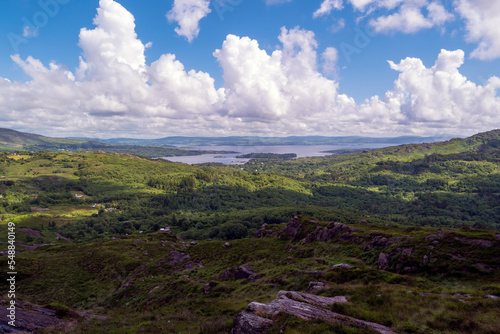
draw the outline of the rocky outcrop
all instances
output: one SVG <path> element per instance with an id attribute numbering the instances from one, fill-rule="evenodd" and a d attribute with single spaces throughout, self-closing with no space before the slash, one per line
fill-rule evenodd
<path id="1" fill-rule="evenodd" d="M 446 233 L 447 232 L 442 232 L 436 234 L 430 235 L 426 237 L 425 238 L 426 241 L 434 241 L 453 238 L 453 239 L 469 245 L 477 246 L 485 248 L 490 247 L 494 244 L 491 240 L 480 239 L 468 237 L 457 235 L 454 233 L 450 232 Z"/>
<path id="2" fill-rule="evenodd" d="M 372 237 L 370 241 L 364 244 L 363 247 L 365 249 L 371 249 L 375 247 L 385 247 L 389 245 L 390 245 L 390 243 L 389 239 L 385 236 L 381 235 L 377 235 L 377 236 Z"/>
<path id="3" fill-rule="evenodd" d="M 321 282 L 310 282 L 307 289 L 308 292 L 317 292 L 326 288 L 327 286 L 325 283 Z"/>
<path id="4" fill-rule="evenodd" d="M 491 272 L 495 270 L 494 268 L 486 264 L 482 263 L 476 263 L 475 266 L 480 269 L 486 272 Z"/>
<path id="5" fill-rule="evenodd" d="M 56 236 L 55 240 L 63 240 L 68 242 L 69 243 L 74 243 L 68 238 L 67 238 L 56 232 L 55 234 Z"/>
<path id="6" fill-rule="evenodd" d="M 56 312 L 52 310 L 44 308 L 27 308 L 27 309 L 16 307 L 16 316 L 15 327 L 9 325 L 7 316 L 8 312 L 7 307 L 0 307 L 0 333 L 20 332 L 29 333 L 40 331 L 40 330 L 53 327 L 65 323 L 69 323 L 69 321 L 61 319 L 60 317 L 56 316 Z"/>
<path id="7" fill-rule="evenodd" d="M 383 334 L 395 334 L 390 328 L 374 323 L 350 317 L 328 310 L 322 307 L 328 307 L 336 303 L 343 303 L 347 302 L 347 297 L 322 297 L 299 292 L 281 291 L 278 295 L 277 299 L 268 304 L 253 302 L 249 304 L 247 310 L 242 312 L 234 320 L 233 325 L 232 334 L 246 334 L 250 333 L 257 334 L 266 333 L 269 328 L 273 325 L 273 318 L 279 315 L 291 315 L 306 320 L 320 320 L 334 324 L 338 324 L 362 329 L 371 330 Z"/>
<path id="8" fill-rule="evenodd" d="M 329 297 L 319 296 L 311 294 L 293 291 L 280 291 L 278 294 L 278 298 L 283 297 L 303 302 L 325 308 L 330 307 L 336 303 L 348 303 L 348 298 L 344 296 Z"/>
<path id="9" fill-rule="evenodd" d="M 347 241 L 357 240 L 359 238 L 353 233 L 358 230 L 337 222 L 331 222 L 325 227 L 319 226 L 318 221 L 311 220 L 304 224 L 299 217 L 295 216 L 277 236 L 281 239 L 287 239 L 293 241 L 297 241 L 302 239 L 305 243 L 310 243 L 315 241 L 322 242 L 326 242 L 334 240 Z M 305 233 L 310 230 L 312 232 Z"/>
<path id="10" fill-rule="evenodd" d="M 442 232 L 440 233 L 434 234 L 426 236 L 425 239 L 427 241 L 432 241 L 438 239 L 436 240 L 441 240 L 447 237 L 447 233 Z"/>
<path id="11" fill-rule="evenodd" d="M 500 297 L 493 295 L 487 295 L 483 298 L 487 299 L 498 300 L 500 300 Z"/>
<path id="12" fill-rule="evenodd" d="M 250 312 L 243 311 L 234 319 L 233 323 L 233 327 L 230 334 L 258 334 L 265 333 L 273 325 L 273 321 Z"/>
<path id="13" fill-rule="evenodd" d="M 3 300 L 0 303 L 0 333 L 39 333 L 46 329 L 51 329 L 55 332 L 66 332 L 63 329 L 74 321 L 80 318 L 93 318 L 103 320 L 107 317 L 64 309 L 57 310 L 49 307 L 42 307 L 38 305 L 27 302 L 17 301 L 15 309 L 15 327 L 9 325 L 9 319 L 7 316 L 9 313 L 7 301 Z"/>
<path id="14" fill-rule="evenodd" d="M 258 277 L 257 273 L 253 271 L 250 267 L 245 265 L 242 265 L 231 269 L 227 269 L 225 272 L 218 276 L 218 279 L 223 280 L 229 280 L 234 279 L 236 280 L 241 279 L 245 279 L 249 282 L 254 282 L 256 281 Z"/>
<path id="15" fill-rule="evenodd" d="M 334 265 L 331 269 L 341 269 L 346 270 L 355 269 L 355 267 L 347 264 L 336 264 L 338 265 Z"/>
<path id="16" fill-rule="evenodd" d="M 205 294 L 209 294 L 211 292 L 212 288 L 216 286 L 217 285 L 212 282 L 210 282 L 204 285 L 204 292 Z"/>
<path id="17" fill-rule="evenodd" d="M 408 273 L 417 271 L 419 267 L 419 263 L 414 257 L 414 249 L 407 247 L 402 247 L 394 249 L 391 253 L 386 253 L 380 252 L 378 259 L 378 269 L 385 270 L 389 270 L 393 267 L 396 272 L 401 272 Z M 423 259 L 423 262 L 428 261 L 428 260 Z M 393 261 L 395 263 L 394 268 L 393 266 Z"/>
<path id="18" fill-rule="evenodd" d="M 298 216 L 294 216 L 293 218 L 279 234 L 278 237 L 280 239 L 287 239 L 292 241 L 296 240 L 300 232 L 304 231 L 303 225 L 299 217 Z"/>
<path id="19" fill-rule="evenodd" d="M 485 248 L 490 247 L 493 245 L 493 242 L 488 240 L 478 239 L 471 238 L 458 236 L 454 238 L 456 239 L 455 240 L 471 245 L 477 246 Z"/>
<path id="20" fill-rule="evenodd" d="M 467 230 L 460 232 L 438 230 L 432 234 L 422 236 L 419 232 L 412 235 L 398 235 L 390 230 L 367 230 L 365 226 L 357 225 L 358 229 L 338 222 L 331 222 L 326 225 L 313 220 L 306 220 L 296 215 L 283 229 L 278 235 L 279 239 L 291 241 L 287 247 L 291 251 L 313 242 L 325 242 L 355 245 L 361 246 L 362 257 L 369 260 L 367 264 L 376 266 L 380 269 L 406 274 L 413 273 L 420 271 L 446 272 L 450 271 L 449 261 L 454 261 L 453 266 L 456 271 L 489 273 L 500 269 L 500 261 L 498 257 L 486 255 L 485 251 L 500 246 L 498 239 L 498 234 L 490 235 L 486 232 L 479 236 L 475 234 L 467 235 Z M 256 235 L 260 237 L 267 235 L 272 231 L 265 223 Z M 460 254 L 449 252 L 450 249 L 460 249 Z M 457 260 L 463 262 L 459 265 L 454 265 Z M 345 269 L 349 267 L 339 267 Z"/>
<path id="21" fill-rule="evenodd" d="M 319 226 L 311 233 L 306 237 L 306 242 L 309 243 L 314 241 L 327 242 L 332 240 L 349 241 L 354 240 L 359 238 L 353 233 L 357 230 L 346 225 L 336 222 L 331 222 L 325 227 Z"/>
<path id="22" fill-rule="evenodd" d="M 254 234 L 254 238 L 263 238 L 267 236 L 276 236 L 277 234 L 276 232 L 270 229 L 268 229 L 268 224 L 263 224 L 259 230 Z"/>
<path id="23" fill-rule="evenodd" d="M 390 266 L 390 259 L 389 255 L 381 252 L 379 255 L 378 262 L 378 269 L 384 270 L 388 270 Z"/>
<path id="24" fill-rule="evenodd" d="M 195 262 L 191 260 L 190 255 L 182 252 L 177 251 L 173 251 L 168 254 L 169 259 L 170 257 L 170 262 L 163 259 L 159 261 L 161 262 L 165 262 L 170 265 L 179 268 L 179 270 L 192 270 L 194 269 L 203 267 L 204 266 L 200 263 L 195 263 Z"/>

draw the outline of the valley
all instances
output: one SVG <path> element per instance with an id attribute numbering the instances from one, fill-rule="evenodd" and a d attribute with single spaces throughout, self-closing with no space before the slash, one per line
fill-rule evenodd
<path id="1" fill-rule="evenodd" d="M 6 152 L 0 155 L 0 239 L 6 246 L 8 221 L 16 225 L 16 260 L 19 272 L 17 297 L 21 310 L 45 309 L 52 319 L 38 318 L 40 328 L 26 322 L 26 330 L 44 333 L 125 333 L 148 332 L 183 333 L 226 333 L 246 327 L 245 319 L 256 319 L 264 326 L 254 330 L 264 333 L 371 333 L 379 327 L 363 327 L 358 320 L 375 324 L 399 333 L 497 333 L 500 289 L 500 227 L 498 218 L 500 214 L 500 131 L 496 130 L 467 138 L 434 143 L 410 144 L 313 158 L 281 159 L 271 155 L 251 155 L 252 160 L 241 166 L 189 165 L 117 152 Z M 316 306 L 350 320 L 327 321 L 286 312 L 265 311 L 277 303 L 300 303 L 296 293 L 327 297 L 346 297 L 347 302 Z M 272 306 L 256 308 L 252 301 Z"/>

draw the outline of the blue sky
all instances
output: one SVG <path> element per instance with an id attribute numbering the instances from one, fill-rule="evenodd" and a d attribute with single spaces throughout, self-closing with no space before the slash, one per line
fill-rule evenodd
<path id="1" fill-rule="evenodd" d="M 0 14 L 0 81 L 0 126 L 49 135 L 158 137 L 172 135 L 334 135 L 357 134 L 383 135 L 452 133 L 471 134 L 500 126 L 500 100 L 497 93 L 500 86 L 500 34 L 496 33 L 500 22 L 500 5 L 495 2 L 479 0 L 245 0 L 100 0 L 4 0 Z M 83 37 L 82 29 L 90 33 Z"/>

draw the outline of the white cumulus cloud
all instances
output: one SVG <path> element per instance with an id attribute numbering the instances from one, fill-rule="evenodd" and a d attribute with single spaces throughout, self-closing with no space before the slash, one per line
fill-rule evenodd
<path id="1" fill-rule="evenodd" d="M 414 127 L 419 124 L 429 128 L 458 129 L 487 129 L 500 121 L 500 99 L 497 93 L 500 88 L 500 78 L 491 77 L 485 86 L 477 85 L 469 80 L 458 71 L 464 60 L 464 52 L 460 50 L 452 51 L 442 50 L 434 66 L 427 69 L 419 58 L 406 58 L 398 64 L 390 61 L 390 67 L 400 73 L 393 90 L 387 92 L 383 100 L 375 97 L 361 106 L 361 110 L 369 111 L 380 110 L 386 115 L 392 115 L 393 120 L 397 120 L 398 126 L 410 124 Z"/>
<path id="2" fill-rule="evenodd" d="M 443 25 L 447 22 L 453 19 L 453 15 L 447 12 L 443 5 L 435 1 L 430 3 L 426 0 L 407 0 L 401 3 L 399 10 L 392 14 L 388 15 L 382 15 L 376 18 L 370 19 L 370 24 L 376 32 L 393 32 L 414 33 L 421 30 Z M 389 2 L 387 0 L 378 2 L 378 6 L 388 8 L 393 8 L 401 2 L 396 0 Z M 428 13 L 426 17 L 423 13 L 423 9 L 426 9 Z"/>
<path id="3" fill-rule="evenodd" d="M 343 8 L 342 0 L 324 0 L 321 5 L 320 8 L 313 13 L 313 18 L 317 18 L 325 15 L 329 15 L 334 9 L 339 10 Z"/>
<path id="4" fill-rule="evenodd" d="M 500 1 L 480 0 L 455 0 L 456 11 L 466 20 L 467 40 L 471 42 L 475 42 L 479 43 L 478 47 L 472 52 L 471 56 L 478 59 L 487 60 L 495 59 L 500 57 L 500 35 L 499 31 L 500 23 Z"/>
<path id="5" fill-rule="evenodd" d="M 440 0 L 436 0 L 432 1 L 428 0 L 345 0 L 350 3 L 354 10 L 363 13 L 362 17 L 358 17 L 358 21 L 362 20 L 368 17 L 370 26 L 377 32 L 384 33 L 394 32 L 413 33 L 434 27 L 442 27 L 446 23 L 454 19 L 454 15 L 446 10 Z M 318 10 L 313 13 L 314 18 L 330 14 L 335 9 L 343 9 L 343 0 L 324 0 Z"/>
<path id="6" fill-rule="evenodd" d="M 371 6 L 373 10 L 374 7 L 389 9 L 389 10 L 394 8 L 398 5 L 406 1 L 408 3 L 420 3 L 423 1 L 417 0 L 348 0 L 354 8 L 360 11 L 367 11 Z"/>
<path id="7" fill-rule="evenodd" d="M 333 47 L 329 47 L 325 49 L 325 50 L 322 54 L 323 66 L 322 64 L 323 71 L 324 73 L 333 77 L 336 77 L 338 69 L 337 68 L 338 54 L 338 50 Z"/>
<path id="8" fill-rule="evenodd" d="M 170 54 L 165 55 L 149 66 L 145 62 L 145 46 L 137 37 L 133 15 L 114 0 L 100 0 L 100 6 L 94 19 L 95 29 L 81 29 L 79 45 L 84 53 L 74 74 L 62 65 L 52 63 L 46 68 L 42 62 L 32 57 L 23 60 L 18 54 L 12 57 L 13 61 L 22 68 L 25 73 L 31 77 L 31 81 L 24 83 L 9 83 L 4 80 L 0 81 L 5 85 L 0 93 L 0 113 L 16 116 L 5 126 L 18 127 L 20 122 L 26 127 L 39 128 L 43 126 L 57 133 L 71 132 L 77 130 L 89 133 L 140 132 L 150 128 L 161 127 L 168 129 L 170 125 L 169 119 L 197 119 L 201 113 L 215 110 L 223 97 L 223 90 L 216 91 L 213 80 L 208 73 L 185 70 L 183 65 Z M 22 122 L 30 119 L 30 123 Z"/>
<path id="9" fill-rule="evenodd" d="M 424 17 L 419 8 L 411 7 L 403 7 L 399 12 L 386 16 L 381 16 L 376 19 L 371 20 L 371 25 L 376 32 L 383 32 L 398 31 L 406 33 L 413 33 L 423 29 L 429 28 L 433 26 L 431 22 Z"/>
<path id="10" fill-rule="evenodd" d="M 209 0 L 174 0 L 173 8 L 167 13 L 167 19 L 171 22 L 176 22 L 180 25 L 174 29 L 179 36 L 185 36 L 190 43 L 196 37 L 197 37 L 200 31 L 199 22 L 211 12 Z"/>
<path id="11" fill-rule="evenodd" d="M 290 117 L 295 118 L 313 114 L 332 107 L 335 103 L 337 83 L 326 78 L 317 72 L 317 43 L 312 32 L 296 28 L 289 30 L 283 27 L 279 39 L 284 47 L 280 50 L 276 50 L 270 55 L 259 47 L 258 42 L 247 37 L 241 38 L 233 35 L 229 35 L 223 45 L 222 49 L 215 51 L 214 55 L 219 61 L 224 73 L 226 100 L 224 106 L 229 116 L 252 119 L 275 120 Z"/>

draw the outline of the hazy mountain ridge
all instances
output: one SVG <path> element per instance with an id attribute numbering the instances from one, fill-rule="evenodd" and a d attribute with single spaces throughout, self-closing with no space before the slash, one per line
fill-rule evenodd
<path id="1" fill-rule="evenodd" d="M 71 152 L 88 151 L 102 151 L 108 153 L 123 153 L 149 157 L 175 156 L 196 155 L 215 152 L 220 153 L 224 153 L 221 151 L 182 150 L 169 145 L 164 145 L 160 147 L 159 145 L 135 145 L 111 143 L 105 143 L 91 139 L 59 138 L 47 137 L 35 134 L 26 133 L 8 129 L 0 129 L 0 150 L 9 152 L 24 151 L 30 152 L 49 151 L 67 151 Z"/>
<path id="2" fill-rule="evenodd" d="M 185 137 L 177 136 L 154 139 L 141 139 L 119 138 L 107 139 L 85 138 L 58 138 L 48 137 L 36 134 L 26 133 L 10 129 L 0 129 L 0 150 L 9 152 L 24 151 L 30 152 L 49 151 L 67 151 L 71 152 L 88 151 L 102 151 L 108 153 L 126 153 L 140 156 L 155 157 L 198 155 L 212 153 L 230 153 L 225 151 L 213 150 L 200 150 L 182 149 L 178 147 L 209 146 L 242 146 L 291 145 L 330 145 L 369 144 L 374 143 L 396 145 L 415 143 L 432 143 L 444 138 L 453 137 L 448 135 L 429 137 L 406 136 L 390 138 L 361 137 L 357 136 L 337 137 L 310 136 L 272 137 L 233 136 L 229 137 Z"/>
<path id="3" fill-rule="evenodd" d="M 266 137 L 247 136 L 211 137 L 189 137 L 175 136 L 156 139 L 113 138 L 109 139 L 88 138 L 74 137 L 74 139 L 87 140 L 93 140 L 110 144 L 145 145 L 165 146 L 163 145 L 184 146 L 237 145 L 241 146 L 264 145 L 325 145 L 348 144 L 379 143 L 384 143 L 397 145 L 401 144 L 418 143 L 428 143 L 450 139 L 457 136 L 447 135 L 441 135 L 439 136 L 424 137 L 414 136 L 384 137 L 341 136 L 343 137 L 313 136 Z"/>
<path id="4" fill-rule="evenodd" d="M 89 142 L 89 140 L 79 140 L 68 138 L 53 138 L 35 134 L 27 133 L 22 132 L 10 129 L 0 128 L 0 144 L 7 147 L 10 146 L 17 149 L 22 149 L 28 146 L 43 145 L 74 145 L 83 144 Z"/>

